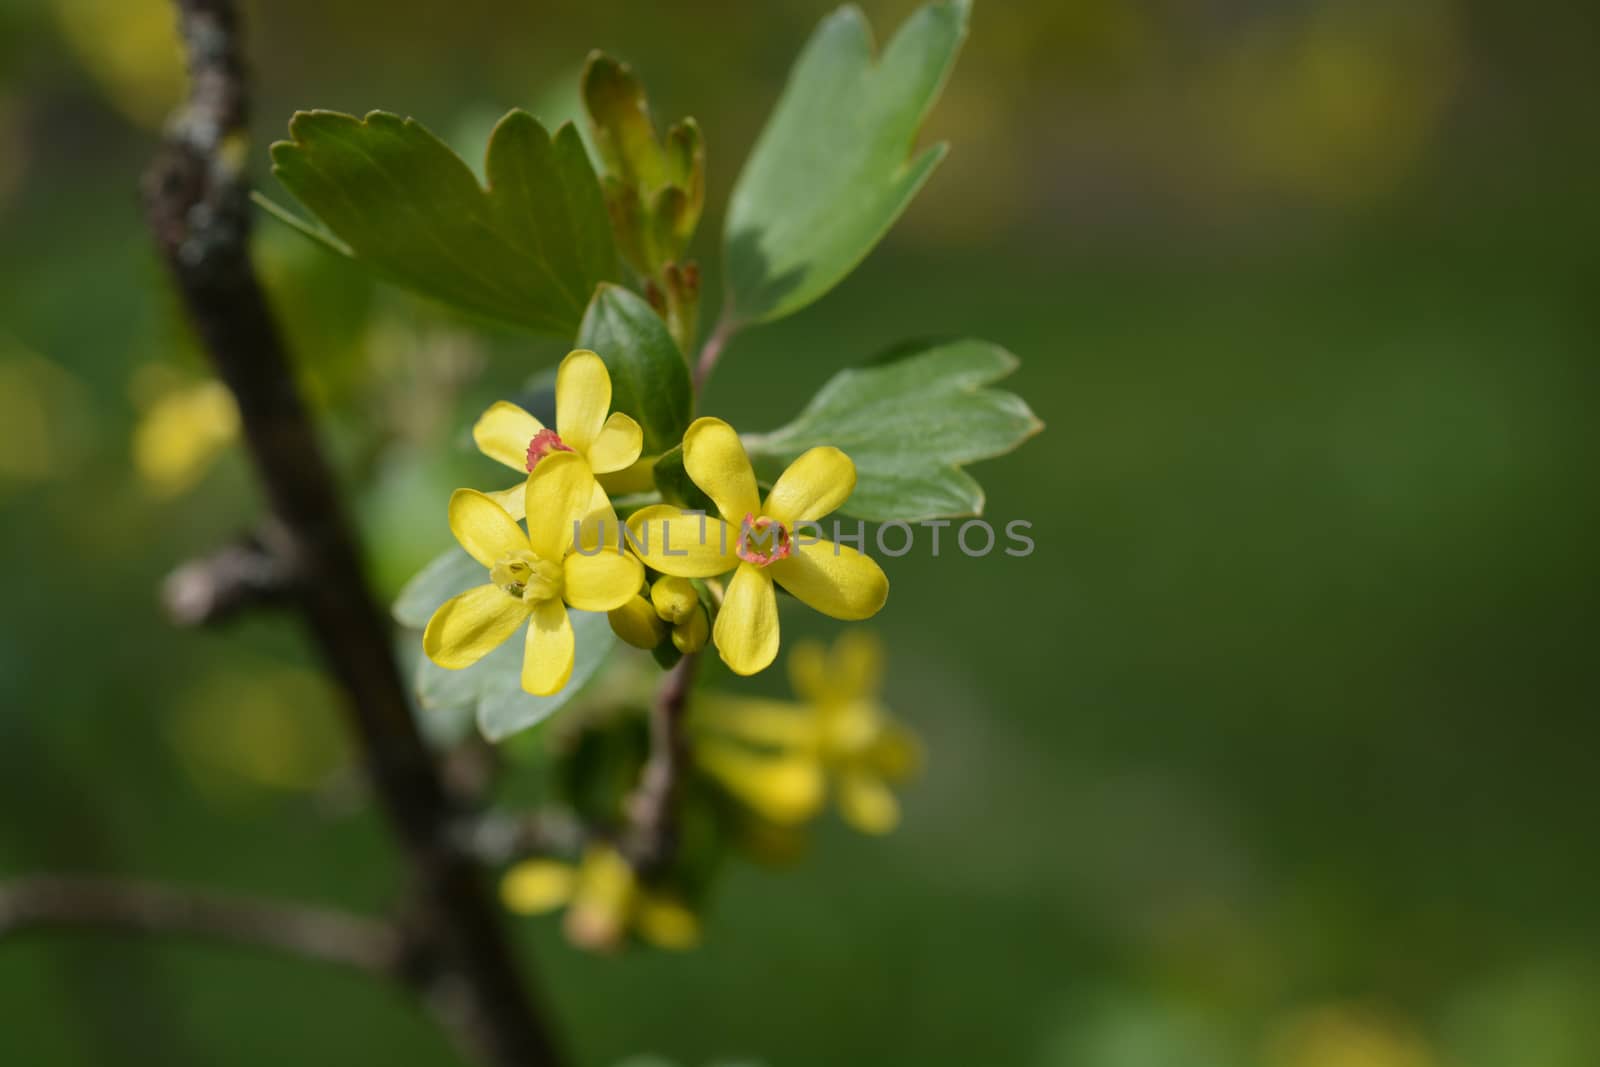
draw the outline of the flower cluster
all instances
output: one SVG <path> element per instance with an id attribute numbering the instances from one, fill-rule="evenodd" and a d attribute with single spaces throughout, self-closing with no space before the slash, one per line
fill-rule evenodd
<path id="1" fill-rule="evenodd" d="M 653 486 L 656 456 L 643 457 L 643 429 L 629 414 L 612 410 L 612 379 L 600 355 L 581 349 L 565 357 L 556 375 L 554 427 L 513 403 L 495 403 L 478 420 L 472 433 L 481 452 L 524 475 L 516 485 L 496 490 L 458 489 L 449 501 L 449 525 L 462 549 L 486 570 L 486 580 L 434 610 L 422 637 L 425 654 L 444 669 L 469 668 L 525 628 L 520 687 L 536 697 L 558 694 L 572 682 L 578 636 L 568 609 L 605 614 L 613 632 L 628 645 L 652 651 L 663 668 L 712 646 L 733 673 L 750 676 L 774 663 L 780 648 L 778 589 L 825 615 L 844 620 L 866 620 L 885 605 L 889 583 L 878 564 L 856 549 L 811 536 L 818 522 L 846 502 L 857 481 L 853 461 L 836 447 L 815 447 L 801 455 L 763 492 L 736 430 L 717 418 L 689 423 L 681 442 L 683 473 L 711 502 L 702 512 L 629 493 L 622 521 L 605 486 Z M 664 794 L 678 809 L 669 819 L 720 827 L 719 836 L 761 859 L 801 843 L 800 830 L 831 794 L 845 820 L 867 833 L 887 833 L 899 820 L 894 786 L 909 776 L 920 760 L 915 740 L 877 701 L 883 652 L 870 636 L 847 633 L 831 651 L 801 641 L 788 658 L 797 703 L 697 692 L 671 746 L 688 757 L 680 770 L 694 780 Z M 571 797 L 583 810 L 580 842 L 516 862 L 500 886 L 507 909 L 529 915 L 564 908 L 566 936 L 579 947 L 608 952 L 636 939 L 664 948 L 691 948 L 700 937 L 696 905 L 705 895 L 693 855 L 666 861 L 642 859 L 637 795 L 604 783 L 648 778 L 640 750 L 626 741 L 629 717 L 595 718 L 592 710 L 575 736 L 586 754 L 567 760 L 576 776 L 603 775 Z M 621 778 L 603 777 L 609 759 L 621 760 Z M 623 670 L 611 684 L 628 685 Z"/>
<path id="2" fill-rule="evenodd" d="M 510 869 L 501 882 L 501 897 L 507 908 L 517 914 L 536 915 L 567 907 L 565 929 L 570 942 L 585 949 L 606 952 L 620 948 L 631 933 L 659 948 L 677 950 L 692 948 L 699 942 L 700 925 L 696 914 L 674 896 L 642 885 L 628 861 L 612 846 L 591 845 L 576 866 L 549 859 L 526 859 Z"/>
<path id="3" fill-rule="evenodd" d="M 802 533 L 844 503 L 855 486 L 855 465 L 838 448 L 816 447 L 797 457 L 762 499 L 752 465 L 733 427 L 717 418 L 700 418 L 688 427 L 681 444 L 686 474 L 716 505 L 717 517 L 656 503 L 635 512 L 623 528 L 598 477 L 635 468 L 641 460 L 642 430 L 628 414 L 611 411 L 612 384 L 603 359 L 580 349 L 567 355 L 557 371 L 555 429 L 514 404 L 497 402 L 477 421 L 473 435 L 482 453 L 526 474 L 525 482 L 496 492 L 459 489 L 449 502 L 450 527 L 461 547 L 488 570 L 488 582 L 442 604 L 425 629 L 424 650 L 434 663 L 450 669 L 470 667 L 528 623 L 522 687 L 535 695 L 550 695 L 564 688 L 572 673 L 575 639 L 566 608 L 608 613 L 614 632 L 634 646 L 657 649 L 669 640 L 679 654 L 697 652 L 710 639 L 729 668 L 741 676 L 757 673 L 773 663 L 780 644 L 776 584 L 820 613 L 842 620 L 864 620 L 883 608 L 889 582 L 878 564 L 857 550 Z"/>
<path id="4" fill-rule="evenodd" d="M 788 669 L 798 703 L 702 693 L 691 716 L 696 764 L 757 815 L 780 827 L 792 827 L 815 817 L 831 789 L 842 818 L 863 833 L 884 834 L 898 826 L 901 809 L 891 787 L 909 779 L 921 765 L 921 750 L 915 736 L 881 705 L 880 694 L 884 655 L 880 642 L 868 633 L 845 633 L 828 649 L 813 641 L 799 642 L 789 656 Z"/>

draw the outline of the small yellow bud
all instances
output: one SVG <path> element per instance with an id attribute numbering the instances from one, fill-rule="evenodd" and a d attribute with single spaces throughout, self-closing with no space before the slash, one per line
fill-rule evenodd
<path id="1" fill-rule="evenodd" d="M 654 607 L 641 596 L 636 595 L 621 607 L 609 612 L 608 616 L 613 632 L 625 642 L 637 648 L 648 650 L 656 648 L 666 636 L 666 626 L 658 616 Z"/>
<path id="2" fill-rule="evenodd" d="M 698 651 L 706 645 L 710 634 L 710 626 L 706 612 L 702 606 L 697 605 L 687 618 L 674 626 L 671 635 L 674 646 L 685 655 Z"/>
<path id="3" fill-rule="evenodd" d="M 521 914 L 538 914 L 554 910 L 571 900 L 576 882 L 576 870 L 569 865 L 551 860 L 536 859 L 524 861 L 511 868 L 502 879 L 501 888 L 502 901 L 509 910 Z"/>
<path id="4" fill-rule="evenodd" d="M 636 911 L 635 928 L 641 938 L 658 948 L 675 951 L 684 951 L 698 946 L 701 934 L 699 919 L 689 908 L 673 898 L 649 893 L 642 895 Z"/>
<path id="5" fill-rule="evenodd" d="M 682 623 L 694 612 L 701 607 L 696 589 L 688 579 L 674 576 L 663 576 L 654 583 L 651 592 L 651 599 L 657 612 L 662 619 L 674 624 Z"/>
<path id="6" fill-rule="evenodd" d="M 576 946 L 594 951 L 614 951 L 622 947 L 637 901 L 638 887 L 632 870 L 620 854 L 608 846 L 596 846 L 587 851 L 582 862 L 564 925 L 567 936 Z"/>

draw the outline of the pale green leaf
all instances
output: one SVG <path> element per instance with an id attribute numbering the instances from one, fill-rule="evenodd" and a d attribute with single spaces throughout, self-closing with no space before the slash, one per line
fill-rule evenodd
<path id="1" fill-rule="evenodd" d="M 416 630 L 424 629 L 436 609 L 447 600 L 487 581 L 487 570 L 458 546 L 454 545 L 437 556 L 412 577 L 401 590 L 391 610 L 393 618 L 401 625 Z"/>
<path id="2" fill-rule="evenodd" d="M 568 337 L 576 329 L 597 283 L 618 277 L 610 223 L 596 176 L 576 128 L 564 124 L 553 137 L 529 114 L 516 109 L 501 119 L 490 138 L 486 167 L 488 189 L 449 147 L 413 120 L 375 111 L 363 119 L 328 111 L 298 112 L 290 122 L 291 140 L 272 145 L 273 171 L 284 185 L 321 223 L 298 222 L 308 234 L 348 253 L 389 279 L 472 314 Z"/>
<path id="3" fill-rule="evenodd" d="M 497 743 L 516 733 L 535 726 L 569 703 L 595 674 L 615 646 L 615 639 L 606 614 L 569 610 L 576 643 L 573 675 L 561 692 L 545 697 L 531 695 L 520 688 L 524 650 L 523 632 L 518 633 L 471 667 L 448 671 L 422 656 L 418 663 L 414 682 L 424 715 L 435 709 L 471 708 L 483 737 Z"/>
<path id="4" fill-rule="evenodd" d="M 966 29 L 971 0 L 944 0 L 918 9 L 876 60 L 867 20 L 855 6 L 842 7 L 823 21 L 802 52 L 774 112 L 737 181 L 730 203 L 726 226 L 730 318 L 738 325 L 768 321 L 790 314 L 822 296 L 862 260 L 902 212 L 944 154 L 942 143 L 911 156 L 920 126 L 951 69 Z"/>
<path id="5" fill-rule="evenodd" d="M 797 456 L 814 446 L 831 445 L 844 451 L 855 463 L 858 483 L 841 511 L 873 521 L 922 519 L 981 514 L 984 502 L 983 490 L 961 466 L 1011 451 L 1043 427 L 1021 397 L 984 386 L 1010 374 L 1018 365 L 1015 357 L 997 345 L 969 339 L 900 348 L 876 364 L 842 371 L 829 380 L 794 421 L 771 433 L 745 436 L 744 441 L 759 474 L 769 483 Z"/>

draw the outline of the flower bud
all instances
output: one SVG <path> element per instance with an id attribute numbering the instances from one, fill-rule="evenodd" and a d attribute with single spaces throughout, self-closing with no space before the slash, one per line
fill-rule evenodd
<path id="1" fill-rule="evenodd" d="M 656 648 L 667 636 L 667 628 L 650 602 L 637 595 L 621 607 L 608 613 L 608 618 L 615 635 L 633 647 L 648 650 Z"/>

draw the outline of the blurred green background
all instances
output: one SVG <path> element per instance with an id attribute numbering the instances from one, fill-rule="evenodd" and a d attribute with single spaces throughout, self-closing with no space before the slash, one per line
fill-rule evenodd
<path id="1" fill-rule="evenodd" d="M 1596 141 L 1592 5 L 1476 0 L 979 1 L 968 45 L 926 135 L 953 141 L 953 154 L 880 250 L 818 306 L 735 342 L 702 405 L 750 430 L 781 425 L 828 375 L 911 335 L 966 333 L 1003 343 L 1024 361 L 1010 382 L 1048 425 L 1016 454 L 977 467 L 992 519 L 1034 523 L 1035 556 L 886 560 L 895 594 L 876 624 L 892 648 L 887 701 L 924 736 L 931 758 L 894 837 L 867 840 L 826 819 L 797 869 L 734 868 L 719 887 L 700 951 L 593 959 L 567 947 L 551 919 L 516 925 L 581 1065 L 653 1051 L 687 1066 L 741 1057 L 778 1067 L 990 1064 L 1029 1067 L 1590 1067 L 1600 1046 L 1600 871 L 1594 842 L 1595 670 Z M 168 291 L 137 214 L 136 179 L 182 78 L 169 13 L 161 0 L 2 0 L 0 36 L 0 876 L 36 870 L 125 872 L 379 910 L 398 885 L 393 850 L 347 778 L 315 664 L 289 620 L 251 619 L 220 633 L 179 633 L 163 623 L 155 590 L 170 567 L 250 525 L 259 502 Z M 693 113 L 708 135 L 712 203 L 696 249 L 714 275 L 722 202 L 795 52 L 829 4 L 275 0 L 253 4 L 259 162 L 295 107 L 398 110 L 470 149 L 507 106 L 561 118 L 585 52 L 597 45 L 635 63 L 662 119 Z M 0 1061 L 18 1064 L 438 1064 L 453 1053 L 401 994 L 313 966 L 214 948 L 59 935 L 0 945 Z M 500 484 L 462 435 L 470 416 L 559 356 L 565 346 L 485 331 L 364 278 L 263 219 L 259 255 L 323 414 L 387 593 L 448 542 L 442 500 L 454 484 Z M 915 5 L 866 0 L 881 40 Z M 174 409 L 216 434 L 161 437 Z M 829 628 L 796 612 L 785 636 Z"/>

